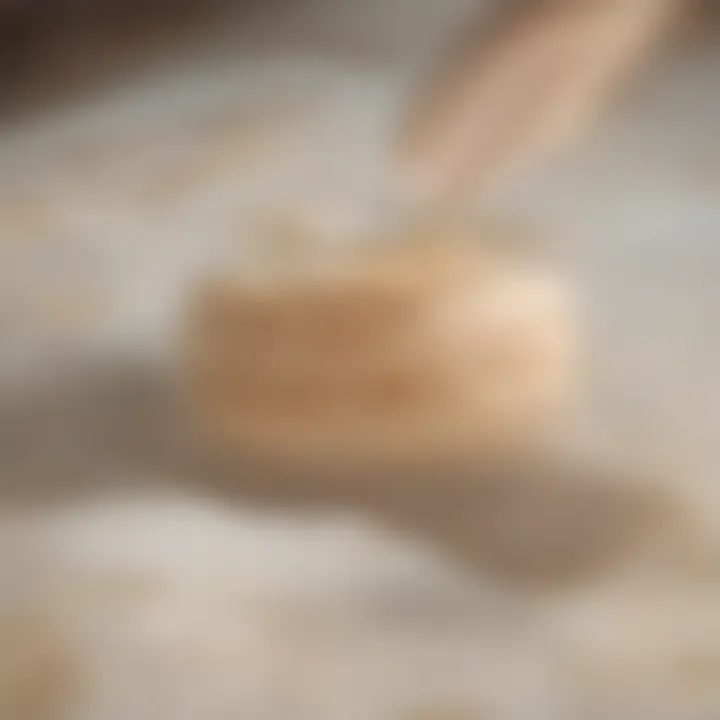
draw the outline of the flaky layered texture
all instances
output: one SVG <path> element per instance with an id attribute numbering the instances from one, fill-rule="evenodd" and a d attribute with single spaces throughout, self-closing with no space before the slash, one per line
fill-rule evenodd
<path id="1" fill-rule="evenodd" d="M 320 268 L 310 268 L 258 278 L 238 273 L 210 282 L 193 310 L 191 325 L 191 379 L 200 410 L 214 433 L 245 448 L 285 458 L 343 459 L 424 457 L 451 452 L 494 448 L 518 443 L 553 419 L 574 394 L 577 377 L 574 302 L 565 281 L 550 267 L 513 253 L 465 242 L 433 232 L 430 236 L 381 245 Z"/>

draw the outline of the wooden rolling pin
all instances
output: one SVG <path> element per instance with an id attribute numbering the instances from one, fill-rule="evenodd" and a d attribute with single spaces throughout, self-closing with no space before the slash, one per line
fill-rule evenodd
<path id="1" fill-rule="evenodd" d="M 503 4 L 495 19 L 484 19 L 453 52 L 435 75 L 412 110 L 401 139 L 404 175 L 422 202 L 459 206 L 477 193 L 486 193 L 513 180 L 571 144 L 589 127 L 613 95 L 649 60 L 692 4 L 692 0 L 525 0 Z"/>

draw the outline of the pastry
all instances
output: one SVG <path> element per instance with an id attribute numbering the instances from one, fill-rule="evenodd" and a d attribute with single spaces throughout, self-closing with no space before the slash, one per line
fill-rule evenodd
<path id="1" fill-rule="evenodd" d="M 412 237 L 374 245 L 322 267 L 253 275 L 229 272 L 206 283 L 193 308 L 190 323 L 189 364 L 192 392 L 204 424 L 215 437 L 247 451 L 293 462 L 303 459 L 323 462 L 421 458 L 516 444 L 546 425 L 572 398 L 577 378 L 574 306 L 569 287 L 553 268 L 512 252 L 486 247 L 433 230 L 422 238 Z"/>

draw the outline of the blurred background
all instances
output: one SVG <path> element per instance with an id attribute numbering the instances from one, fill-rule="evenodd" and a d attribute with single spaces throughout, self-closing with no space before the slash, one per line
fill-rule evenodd
<path id="1" fill-rule="evenodd" d="M 480 0 L 31 0 L 6 0 L 0 3 L 0 488 L 4 502 L 75 497 L 78 490 L 154 485 L 205 486 L 211 471 L 197 468 L 188 446 L 177 388 L 178 337 L 189 295 L 202 274 L 231 258 L 242 265 L 261 224 L 280 213 L 317 212 L 342 228 L 370 208 L 396 124 L 415 87 L 478 12 Z M 487 212 L 520 223 L 543 236 L 582 290 L 590 349 L 589 397 L 574 435 L 670 490 L 701 527 L 714 528 L 720 512 L 720 372 L 720 45 L 717 34 L 700 35 L 661 57 L 578 149 L 526 177 L 496 199 Z M 520 603 L 533 632 L 577 633 L 593 664 L 593 690 L 573 712 L 553 704 L 585 688 L 571 651 L 560 663 L 561 685 L 540 715 L 502 703 L 517 690 L 497 681 L 496 714 L 454 714 L 454 704 L 407 718 L 449 720 L 462 717 L 605 718 L 710 718 L 720 711 L 720 630 L 715 619 L 717 568 L 713 563 L 686 593 L 681 581 L 619 598 L 603 585 L 596 616 L 593 590 L 547 599 L 522 590 L 488 600 L 493 613 L 470 620 L 453 604 L 430 623 L 443 640 L 422 641 L 426 619 L 410 625 L 418 646 L 403 646 L 408 658 L 432 657 L 422 672 L 452 674 L 453 661 L 437 662 L 447 653 L 468 671 L 471 688 L 474 652 L 487 655 L 488 624 L 497 632 L 496 608 Z M 382 658 L 395 630 L 369 622 L 356 659 L 345 659 L 358 675 Z M 684 643 L 704 637 L 702 694 Z M 645 637 L 630 649 L 606 638 L 621 638 L 652 609 Z M 492 636 L 499 655 L 515 652 L 516 635 Z M 511 660 L 502 678 L 537 677 Z M 354 694 L 343 685 L 347 713 L 312 717 L 351 717 Z M 607 670 L 626 660 L 637 676 Z M 364 693 L 377 692 L 378 677 L 367 675 Z M 534 624 L 534 613 L 549 611 L 552 621 Z M 381 587 L 385 571 L 377 571 L 368 586 Z M 670 659 L 660 671 L 653 663 L 665 651 Z M 410 583 L 415 597 L 426 591 Z"/>

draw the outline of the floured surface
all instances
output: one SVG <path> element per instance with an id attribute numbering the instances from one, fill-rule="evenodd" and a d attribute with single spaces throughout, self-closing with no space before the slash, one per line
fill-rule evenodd
<path id="1" fill-rule="evenodd" d="M 344 210 L 368 205 L 387 131 L 414 65 L 396 57 L 332 61 L 332 51 L 294 49 L 285 56 L 223 52 L 185 52 L 183 69 L 170 63 L 61 111 L 5 128 L 0 136 L 0 281 L 3 377 L 16 386 L 0 407 L 3 485 L 8 494 L 42 497 L 105 485 L 129 488 L 154 484 L 155 475 L 192 484 L 203 480 L 181 465 L 174 434 L 178 416 L 166 394 L 176 324 L 187 283 L 229 248 L 242 260 L 254 226 L 282 205 L 330 207 L 331 221 L 342 227 Z M 268 690 L 268 675 L 284 677 L 307 717 L 526 718 L 605 718 L 692 720 L 718 714 L 720 634 L 714 610 L 720 595 L 714 562 L 697 563 L 684 574 L 610 582 L 556 598 L 532 599 L 502 588 L 479 601 L 460 581 L 436 581 L 429 569 L 407 594 L 451 603 L 443 619 L 405 629 L 353 604 L 393 586 L 398 570 L 383 571 L 393 543 L 356 540 L 362 549 L 349 551 L 335 536 L 264 522 L 223 509 L 195 511 L 173 500 L 115 512 L 106 508 L 48 523 L 38 555 L 8 587 L 45 579 L 44 568 L 76 565 L 84 569 L 58 589 L 59 605 L 27 620 L 41 636 L 49 623 L 54 644 L 49 667 L 66 662 L 66 633 L 99 672 L 112 670 L 107 648 L 122 644 L 128 664 L 114 681 L 136 683 L 146 703 L 147 643 L 156 642 L 166 714 L 174 719 L 179 702 L 190 719 L 210 712 L 192 704 L 203 693 L 216 717 L 235 711 L 254 717 L 297 717 Z M 569 238 L 563 247 L 589 294 L 598 398 L 590 424 L 605 444 L 660 474 L 660 481 L 690 503 L 697 525 L 713 527 L 720 505 L 717 489 L 720 325 L 720 212 L 720 150 L 715 132 L 720 112 L 715 86 L 720 59 L 709 50 L 682 57 L 625 106 L 585 150 L 506 200 L 511 211 Z M 65 540 L 90 523 L 83 549 L 110 527 L 134 569 L 146 562 L 145 546 L 157 548 L 150 573 L 163 589 L 131 612 L 96 597 L 96 571 L 122 580 L 127 564 L 114 552 L 99 561 Z M 187 586 L 211 557 L 220 558 L 206 596 Z M 126 717 L 85 696 L 94 714 L 77 715 L 78 720 Z M 334 582 L 352 567 L 353 600 L 336 584 L 324 584 L 314 563 Z M 226 607 L 236 585 L 257 587 L 261 594 Z M 179 669 L 155 634 L 186 649 Z M 174 552 L 179 536 L 194 544 L 196 556 Z M 453 602 L 458 593 L 474 608 L 468 617 Z M 120 638 L 114 624 L 122 616 L 132 631 Z M 245 669 L 241 688 L 234 684 L 237 666 Z M 194 656 L 210 658 L 198 675 Z M 265 617 L 277 601 L 281 620 Z M 162 624 L 174 608 L 179 625 Z M 269 663 L 258 671 L 258 651 Z"/>
<path id="2" fill-rule="evenodd" d="M 332 518 L 321 520 L 261 517 L 224 510 L 199 502 L 172 499 L 100 505 L 44 517 L 39 528 L 26 525 L 16 532 L 30 538 L 13 546 L 33 549 L 34 571 L 45 569 L 43 578 L 28 571 L 31 561 L 12 580 L 24 607 L 5 603 L 4 622 L 27 615 L 60 635 L 66 660 L 72 667 L 75 691 L 63 709 L 72 717 L 104 718 L 250 717 L 401 717 L 458 707 L 471 718 L 488 705 L 507 708 L 502 717 L 519 717 L 524 704 L 549 704 L 548 674 L 535 658 L 523 657 L 528 644 L 519 634 L 523 621 L 489 592 L 473 601 L 453 587 L 452 576 L 433 567 L 433 563 L 352 519 Z M 499 691 L 496 682 L 521 683 L 521 696 Z M 484 658 L 486 677 L 478 679 L 476 663 Z"/>
<path id="3" fill-rule="evenodd" d="M 428 557 L 351 518 L 270 517 L 227 510 L 199 500 L 161 498 L 98 503 L 31 516 L 3 529 L 3 596 L 0 624 L 5 640 L 0 655 L 6 673 L 23 679 L 2 690 L 4 708 L 41 708 L 39 718 L 187 718 L 227 717 L 390 718 L 439 717 L 568 720 L 583 717 L 704 718 L 718 706 L 718 619 L 709 598 L 696 588 L 672 588 L 668 597 L 654 597 L 669 588 L 658 581 L 586 589 L 552 604 L 526 602 L 492 586 L 472 587 Z M 53 673 L 61 673 L 62 683 L 53 683 Z"/>

